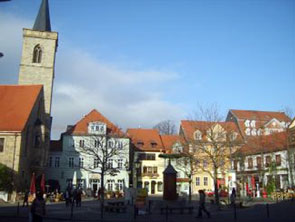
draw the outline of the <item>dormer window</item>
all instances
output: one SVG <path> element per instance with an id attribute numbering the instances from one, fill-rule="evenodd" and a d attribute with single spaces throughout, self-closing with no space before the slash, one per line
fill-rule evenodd
<path id="1" fill-rule="evenodd" d="M 245 131 L 246 135 L 250 136 L 251 132 L 251 131 L 248 127 Z"/>
<path id="2" fill-rule="evenodd" d="M 138 141 L 137 142 L 137 146 L 139 147 L 143 147 L 144 143 L 144 142 L 140 140 Z"/>
<path id="3" fill-rule="evenodd" d="M 194 135 L 194 139 L 197 140 L 201 140 L 202 138 L 202 133 L 198 130 L 196 131 L 195 131 Z"/>
<path id="4" fill-rule="evenodd" d="M 256 122 L 257 121 L 253 120 L 251 122 L 251 127 L 255 128 Z"/>
<path id="5" fill-rule="evenodd" d="M 41 63 L 42 55 L 42 50 L 39 44 L 35 46 L 33 53 L 33 58 L 32 62 L 35 63 Z"/>
<path id="6" fill-rule="evenodd" d="M 255 135 L 256 137 L 257 133 L 256 129 L 252 129 L 251 133 L 254 137 Z"/>
<path id="7" fill-rule="evenodd" d="M 105 135 L 106 133 L 107 127 L 105 123 L 99 122 L 90 122 L 88 126 L 88 133 L 92 134 L 101 135 Z"/>
<path id="8" fill-rule="evenodd" d="M 151 145 L 153 149 L 154 148 L 157 147 L 157 143 L 155 141 L 151 141 Z"/>
<path id="9" fill-rule="evenodd" d="M 246 120 L 244 124 L 245 124 L 246 127 L 250 127 L 250 120 Z"/>
<path id="10" fill-rule="evenodd" d="M 236 140 L 238 134 L 235 132 L 234 132 L 230 134 L 230 140 L 232 141 Z"/>

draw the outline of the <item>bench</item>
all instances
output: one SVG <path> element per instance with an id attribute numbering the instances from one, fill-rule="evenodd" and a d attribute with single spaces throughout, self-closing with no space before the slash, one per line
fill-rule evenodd
<path id="1" fill-rule="evenodd" d="M 161 209 L 160 207 L 161 214 L 166 213 L 170 212 L 169 213 L 171 214 L 178 212 L 178 213 L 183 214 L 186 212 L 190 214 L 194 213 L 193 212 L 193 207 L 162 207 Z"/>
<path id="2" fill-rule="evenodd" d="M 119 213 L 123 212 L 121 213 L 126 213 L 126 206 L 113 206 L 107 205 L 105 206 L 104 207 L 105 211 L 108 212 L 115 212 Z"/>

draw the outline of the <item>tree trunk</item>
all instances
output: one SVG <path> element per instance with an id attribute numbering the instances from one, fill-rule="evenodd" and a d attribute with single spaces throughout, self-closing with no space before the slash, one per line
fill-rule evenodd
<path id="1" fill-rule="evenodd" d="M 101 192 L 100 194 L 101 206 L 100 205 L 101 209 L 101 219 L 103 219 L 104 209 L 104 171 L 102 168 L 101 177 L 101 184 L 100 188 Z"/>
<path id="2" fill-rule="evenodd" d="M 191 202 L 192 198 L 192 182 L 191 175 L 189 175 L 189 202 Z"/>
<path id="3" fill-rule="evenodd" d="M 214 169 L 214 186 L 215 200 L 216 205 L 219 206 L 219 195 L 218 191 L 217 176 L 217 169 Z"/>

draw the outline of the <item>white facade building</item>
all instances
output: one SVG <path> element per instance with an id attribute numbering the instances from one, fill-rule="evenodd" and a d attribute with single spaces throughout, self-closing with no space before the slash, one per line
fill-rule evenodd
<path id="1" fill-rule="evenodd" d="M 129 140 L 120 130 L 97 111 L 93 110 L 75 125 L 69 127 L 66 133 L 62 134 L 61 141 L 52 141 L 47 170 L 47 178 L 51 180 L 58 181 L 62 192 L 70 184 L 95 191 L 99 189 L 101 181 L 100 173 L 102 168 L 102 164 L 105 164 L 106 173 L 104 179 L 104 186 L 106 190 L 115 191 L 120 191 L 129 186 Z"/>

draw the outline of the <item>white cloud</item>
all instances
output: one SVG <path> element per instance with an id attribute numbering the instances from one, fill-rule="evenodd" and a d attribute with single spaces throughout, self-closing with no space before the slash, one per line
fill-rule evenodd
<path id="1" fill-rule="evenodd" d="M 52 132 L 53 138 L 58 138 L 61 132 L 65 130 L 66 126 L 75 123 L 94 108 L 101 112 L 111 121 L 125 129 L 139 126 L 144 127 L 151 127 L 160 121 L 167 119 L 177 120 L 183 116 L 181 106 L 165 100 L 165 89 L 168 84 L 177 82 L 180 78 L 179 74 L 169 70 L 161 69 L 132 68 L 132 62 L 124 66 L 99 60 L 95 56 L 80 48 L 69 40 L 60 39 L 57 54 L 52 108 L 53 124 Z M 21 53 L 22 39 L 22 27 L 31 27 L 33 22 L 13 15 L 5 14 L 0 14 L 0 34 L 1 50 L 5 53 L 4 57 L 0 59 L 1 70 L 0 71 L 0 82 L 6 84 L 17 84 L 17 79 Z M 69 47 L 70 43 L 76 47 Z M 61 35 L 63 30 L 59 30 Z"/>

